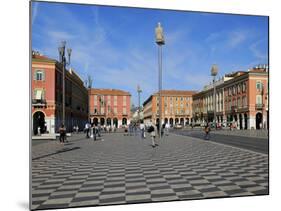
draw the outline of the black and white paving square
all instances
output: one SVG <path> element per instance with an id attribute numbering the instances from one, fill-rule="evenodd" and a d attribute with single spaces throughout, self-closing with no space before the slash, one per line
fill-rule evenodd
<path id="1" fill-rule="evenodd" d="M 152 148 L 149 135 L 144 141 L 138 136 L 125 136 L 120 133 L 103 134 L 103 140 L 85 139 L 83 134 L 78 138 L 71 140 L 63 146 L 56 141 L 47 141 L 41 144 L 37 144 L 32 147 L 32 209 L 40 209 L 103 205 L 108 204 L 119 204 L 164 201 L 200 199 L 221 197 L 264 195 L 269 194 L 268 155 L 199 139 L 171 134 L 163 138 L 157 147 Z"/>

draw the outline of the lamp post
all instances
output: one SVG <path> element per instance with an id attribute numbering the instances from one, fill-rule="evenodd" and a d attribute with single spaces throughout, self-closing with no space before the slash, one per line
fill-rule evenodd
<path id="1" fill-rule="evenodd" d="M 162 29 L 161 24 L 160 21 L 155 29 L 156 43 L 158 46 L 158 56 L 159 74 L 159 123 L 158 121 L 159 127 L 159 138 L 161 141 L 161 137 L 162 121 L 162 98 L 161 100 L 162 94 L 162 58 L 162 45 L 166 44 L 165 43 L 163 31 L 163 27 Z"/>
<path id="2" fill-rule="evenodd" d="M 63 94 L 62 105 L 62 122 L 65 126 L 65 73 L 66 65 L 70 65 L 70 59 L 72 51 L 72 49 L 70 48 L 67 49 L 68 59 L 68 61 L 66 61 L 65 52 L 66 41 L 62 41 L 61 45 L 58 49 L 59 53 L 60 58 L 59 56 L 60 61 L 62 64 L 62 90 Z"/>
<path id="3" fill-rule="evenodd" d="M 216 91 L 215 82 L 216 76 L 218 72 L 218 66 L 215 64 L 214 64 L 211 69 L 211 76 L 213 76 L 213 90 L 214 88 L 213 93 L 213 106 L 214 114 L 214 118 L 215 130 L 217 126 L 216 123 Z"/>
<path id="4" fill-rule="evenodd" d="M 140 88 L 139 84 L 137 87 L 138 97 L 138 120 L 140 123 L 140 94 L 142 91 Z"/>

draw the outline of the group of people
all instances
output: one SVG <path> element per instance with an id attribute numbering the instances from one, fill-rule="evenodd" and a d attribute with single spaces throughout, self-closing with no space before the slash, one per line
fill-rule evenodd
<path id="1" fill-rule="evenodd" d="M 152 147 L 159 146 L 155 143 L 156 135 L 160 136 L 160 126 L 157 122 L 157 124 L 153 124 L 152 121 L 147 124 L 143 124 L 145 123 L 142 121 L 138 124 L 133 122 L 128 125 L 128 128 L 125 129 L 126 135 L 132 136 L 133 135 L 138 135 L 140 134 L 141 139 L 145 139 L 146 137 L 146 132 L 150 134 L 152 142 Z M 164 135 L 164 134 L 168 135 L 170 126 L 168 123 L 163 123 L 161 127 L 161 137 L 165 136 Z"/>
<path id="2" fill-rule="evenodd" d="M 101 127 L 98 123 L 98 125 L 87 123 L 85 125 L 85 129 L 84 129 L 86 134 L 86 138 L 94 138 L 92 139 L 96 140 L 98 135 L 98 137 L 101 137 Z"/>

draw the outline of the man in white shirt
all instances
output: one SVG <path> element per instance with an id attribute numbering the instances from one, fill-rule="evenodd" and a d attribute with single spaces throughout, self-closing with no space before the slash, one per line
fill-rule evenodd
<path id="1" fill-rule="evenodd" d="M 145 137 L 145 127 L 143 122 L 142 120 L 140 124 L 141 138 L 144 139 Z"/>
<path id="2" fill-rule="evenodd" d="M 90 124 L 87 122 L 85 125 L 86 134 L 86 138 L 87 138 L 91 137 L 89 136 Z"/>

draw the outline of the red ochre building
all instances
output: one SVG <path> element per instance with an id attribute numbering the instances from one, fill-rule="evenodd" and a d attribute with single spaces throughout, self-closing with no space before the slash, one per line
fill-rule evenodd
<path id="1" fill-rule="evenodd" d="M 62 99 L 63 95 L 62 90 L 62 64 L 55 60 L 42 55 L 33 51 L 32 54 L 32 94 L 32 125 L 33 135 L 38 134 L 38 127 L 40 127 L 41 133 L 48 133 L 53 134 L 57 132 L 62 120 Z M 78 125 L 81 130 L 84 126 L 88 119 L 88 91 L 84 86 L 83 82 L 73 69 L 65 70 L 65 88 L 66 92 L 65 99 L 65 123 L 67 131 L 71 131 L 74 125 Z"/>
<path id="2" fill-rule="evenodd" d="M 181 124 L 182 126 L 190 124 L 192 120 L 192 95 L 196 93 L 195 91 L 181 90 L 161 90 L 162 106 L 161 110 L 162 118 L 162 123 L 168 123 L 172 126 Z M 146 124 L 150 122 L 157 123 L 159 120 L 159 92 L 156 92 L 149 97 L 143 104 L 143 117 Z"/>
<path id="3" fill-rule="evenodd" d="M 125 91 L 114 89 L 99 89 L 93 88 L 89 90 L 89 107 L 90 112 L 89 114 L 91 123 L 103 125 L 109 125 L 114 126 L 118 128 L 129 124 L 131 116 L 130 109 L 131 94 Z"/>
<path id="4" fill-rule="evenodd" d="M 269 123 L 268 98 L 269 95 L 268 82 L 268 65 L 260 65 L 246 71 L 239 71 L 226 75 L 215 82 L 216 94 L 216 123 L 234 123 L 238 129 L 262 129 L 260 128 L 269 129 Z M 211 122 L 214 120 L 213 97 L 213 92 L 214 88 L 212 84 L 205 87 L 203 91 L 193 95 L 193 115 L 196 123 L 202 123 Z"/>

